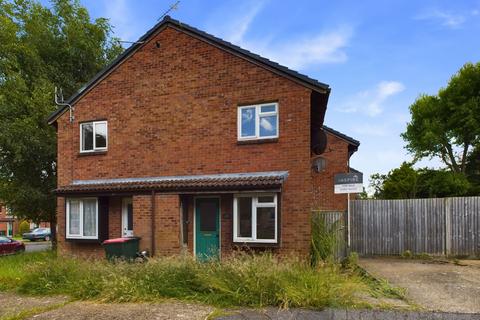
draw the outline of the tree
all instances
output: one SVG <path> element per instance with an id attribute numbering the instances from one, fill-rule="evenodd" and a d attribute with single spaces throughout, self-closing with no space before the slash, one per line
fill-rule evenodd
<path id="1" fill-rule="evenodd" d="M 471 188 L 469 192 L 472 195 L 480 195 L 480 145 L 477 145 L 469 155 L 467 158 L 466 171 L 466 175 L 471 184 Z"/>
<path id="2" fill-rule="evenodd" d="M 55 129 L 47 125 L 46 120 L 49 114 L 56 109 L 53 100 L 54 86 L 62 87 L 67 95 L 72 94 L 121 52 L 122 49 L 117 40 L 111 37 L 111 27 L 106 19 L 101 18 L 91 21 L 87 10 L 76 1 L 70 0 L 53 0 L 50 9 L 33 0 L 17 0 L 8 2 L 0 0 L 0 197 L 17 217 L 35 221 L 49 221 L 52 225 L 52 232 L 55 232 L 56 214 L 56 205 L 55 196 L 52 192 L 56 185 L 56 142 Z"/>
<path id="3" fill-rule="evenodd" d="M 426 157 L 439 157 L 451 171 L 458 173 L 465 173 L 467 157 L 473 146 L 478 145 L 480 141 L 480 63 L 475 64 L 467 63 L 451 78 L 446 88 L 441 89 L 437 96 L 422 95 L 409 107 L 412 118 L 402 136 L 407 143 L 406 148 L 414 155 L 416 160 Z"/>
<path id="4" fill-rule="evenodd" d="M 378 199 L 402 199 L 443 197 L 456 196 L 463 196 L 469 193 L 471 186 L 464 174 L 452 172 L 447 170 L 435 170 L 426 168 L 418 169 L 413 168 L 413 164 L 404 162 L 400 167 L 392 170 L 386 175 L 374 174 L 371 178 L 371 186 L 374 190 L 374 197 Z"/>
<path id="5" fill-rule="evenodd" d="M 375 198 L 388 199 L 401 199 L 416 198 L 418 175 L 411 163 L 404 162 L 400 167 L 392 170 L 386 175 L 373 174 L 371 180 L 371 186 L 375 189 L 374 196 Z"/>

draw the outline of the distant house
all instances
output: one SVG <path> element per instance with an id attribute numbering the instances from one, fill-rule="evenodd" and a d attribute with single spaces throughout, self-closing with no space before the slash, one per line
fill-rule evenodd
<path id="1" fill-rule="evenodd" d="M 0 202 L 0 235 L 7 236 L 11 237 L 15 235 L 15 234 L 18 229 L 19 222 L 13 217 L 7 208 L 4 204 Z"/>
<path id="2" fill-rule="evenodd" d="M 187 250 L 198 257 L 227 255 L 238 246 L 266 249 L 281 253 L 294 252 L 307 255 L 310 245 L 310 215 L 312 209 L 341 210 L 346 209 L 346 195 L 333 195 L 333 174 L 349 171 L 349 158 L 358 148 L 360 142 L 323 125 L 330 90 L 329 86 L 170 18 L 166 17 L 68 100 L 74 108 L 72 120 L 68 107 L 62 107 L 51 115 L 48 122 L 56 127 L 58 140 L 58 222 L 59 248 L 62 252 L 86 255 L 102 255 L 104 250 L 99 243 L 108 238 L 135 236 L 141 237 L 140 247 L 156 255 L 172 255 Z"/>
<path id="3" fill-rule="evenodd" d="M 5 236 L 12 237 L 19 234 L 19 228 L 21 220 L 20 220 L 13 215 L 7 207 L 7 206 L 0 201 L 0 236 Z M 41 222 L 39 225 L 33 222 L 29 222 L 30 231 L 31 230 L 38 227 L 44 227 L 48 228 L 50 223 L 46 222 Z"/>

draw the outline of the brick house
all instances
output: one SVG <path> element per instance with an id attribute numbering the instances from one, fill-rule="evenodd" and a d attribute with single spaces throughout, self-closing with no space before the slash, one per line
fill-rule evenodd
<path id="1" fill-rule="evenodd" d="M 187 251 L 201 257 L 226 255 L 239 246 L 273 250 L 280 253 L 295 252 L 304 255 L 308 253 L 310 244 L 310 213 L 313 208 L 329 210 L 346 208 L 346 195 L 333 195 L 333 174 L 349 171 L 349 158 L 358 148 L 359 142 L 323 125 L 330 88 L 326 85 L 173 19 L 166 17 L 67 101 L 69 105 L 61 107 L 50 116 L 48 122 L 56 127 L 58 140 L 58 185 L 57 189 L 58 239 L 60 252 L 84 255 L 103 255 L 102 240 L 124 236 L 139 236 L 140 246 L 155 255 L 169 255 Z"/>
<path id="2" fill-rule="evenodd" d="M 7 236 L 11 237 L 15 235 L 18 231 L 19 223 L 19 221 L 14 218 L 4 204 L 0 202 L 0 236 Z"/>
<path id="3" fill-rule="evenodd" d="M 20 232 L 20 224 L 22 220 L 19 219 L 12 214 L 5 204 L 0 201 L 0 236 L 5 236 L 12 237 L 18 235 Z M 35 223 L 27 220 L 29 224 L 30 230 L 39 227 L 46 228 L 50 228 L 50 223 L 46 222 Z"/>

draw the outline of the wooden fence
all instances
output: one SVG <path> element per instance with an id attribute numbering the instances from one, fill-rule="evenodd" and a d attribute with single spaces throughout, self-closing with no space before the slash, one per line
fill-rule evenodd
<path id="1" fill-rule="evenodd" d="M 415 254 L 427 253 L 434 255 L 451 255 L 480 256 L 480 197 L 454 197 L 456 198 L 426 199 L 387 200 L 351 200 L 350 224 L 351 228 L 351 250 L 363 255 L 399 255 L 408 250 Z M 339 220 L 343 222 L 344 212 L 327 213 L 324 221 L 331 222 Z M 339 254 L 344 251 L 338 249 Z"/>
<path id="2" fill-rule="evenodd" d="M 480 255 L 480 197 L 457 197 L 455 198 L 428 199 L 388 200 L 357 200 L 351 201 L 351 212 L 350 216 L 351 228 L 351 249 L 362 255 L 397 255 L 409 250 L 414 254 L 425 253 L 436 255 Z"/>

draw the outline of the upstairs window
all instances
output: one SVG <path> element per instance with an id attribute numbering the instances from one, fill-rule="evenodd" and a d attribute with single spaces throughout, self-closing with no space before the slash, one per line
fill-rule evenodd
<path id="1" fill-rule="evenodd" d="M 86 152 L 103 151 L 107 151 L 108 134 L 107 125 L 107 121 L 96 121 L 94 122 L 86 122 L 80 124 L 80 151 L 86 153 Z"/>
<path id="2" fill-rule="evenodd" d="M 278 103 L 268 103 L 256 105 L 238 107 L 238 140 L 248 140 L 261 139 L 278 138 Z"/>
<path id="3" fill-rule="evenodd" d="M 236 195 L 234 199 L 234 242 L 274 243 L 277 243 L 277 198 L 276 194 L 261 194 L 245 195 Z"/>

